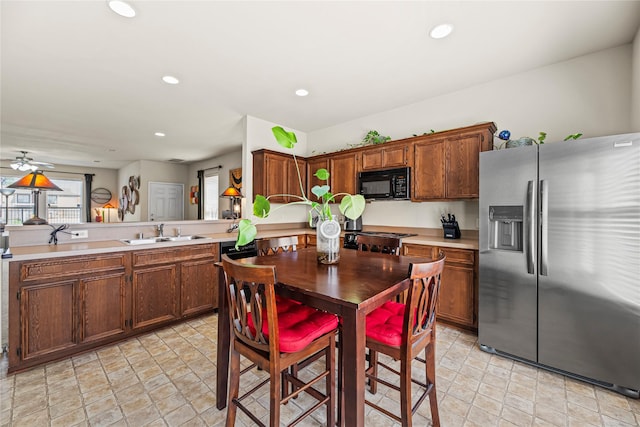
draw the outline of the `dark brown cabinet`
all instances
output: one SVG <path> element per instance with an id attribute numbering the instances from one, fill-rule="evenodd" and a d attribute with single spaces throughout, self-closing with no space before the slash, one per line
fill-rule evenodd
<path id="1" fill-rule="evenodd" d="M 92 256 L 64 257 L 9 263 L 9 280 L 10 295 L 14 296 L 9 301 L 9 340 L 11 350 L 9 354 L 9 370 L 26 367 L 75 353 L 126 336 L 125 320 L 128 316 L 126 272 L 129 266 L 129 255 L 124 253 L 112 253 Z"/>
<path id="2" fill-rule="evenodd" d="M 405 167 L 410 166 L 409 143 L 403 142 L 401 143 L 388 143 L 378 147 L 371 147 L 366 149 L 361 152 L 361 171 Z"/>
<path id="3" fill-rule="evenodd" d="M 84 278 L 79 281 L 79 289 L 81 305 L 80 310 L 81 327 L 80 332 L 80 341 L 84 343 L 115 337 L 122 335 L 126 332 L 126 322 L 128 310 L 127 305 L 129 298 L 129 291 L 124 270 L 108 274 L 103 274 L 98 276 Z"/>
<path id="4" fill-rule="evenodd" d="M 435 259 L 439 251 L 443 251 L 446 257 L 445 266 L 443 272 L 437 312 L 438 319 L 443 320 L 467 329 L 477 330 L 477 302 L 478 298 L 477 275 L 477 251 L 464 249 L 444 248 L 424 245 L 404 244 L 403 249 L 404 255 L 429 257 Z"/>
<path id="5" fill-rule="evenodd" d="M 340 193 L 357 194 L 357 176 L 360 171 L 359 162 L 359 152 L 350 152 L 342 154 L 334 154 L 329 157 L 329 170 L 330 176 L 329 178 L 331 191 L 334 195 Z M 343 196 L 339 196 L 335 198 L 335 202 L 340 202 Z"/>
<path id="6" fill-rule="evenodd" d="M 93 348 L 215 309 L 217 305 L 218 276 L 214 264 L 219 258 L 218 243 L 179 246 L 169 246 L 162 248 L 70 257 L 47 258 L 28 261 L 9 262 L 9 289 L 12 296 L 9 300 L 9 373 Z"/>
<path id="7" fill-rule="evenodd" d="M 209 311 L 217 306 L 217 274 L 214 264 L 218 259 L 218 244 L 202 244 L 195 245 L 144 250 L 133 252 L 133 312 L 132 325 L 134 329 L 164 324 L 185 317 Z"/>
<path id="8" fill-rule="evenodd" d="M 253 153 L 253 187 L 254 199 L 256 194 L 260 194 L 264 196 L 273 196 L 268 199 L 273 203 L 287 203 L 298 199 L 285 195 L 301 196 L 300 180 L 302 183 L 302 188 L 306 188 L 306 160 L 296 156 L 297 168 L 292 155 L 270 151 L 268 150 L 258 150 Z"/>
<path id="9" fill-rule="evenodd" d="M 491 123 L 484 123 L 477 125 L 461 128 L 416 138 L 413 145 L 414 166 L 413 171 L 413 189 L 412 200 L 419 201 L 454 199 L 471 199 L 479 197 L 479 152 L 491 150 L 493 146 L 493 135 L 496 129 L 495 124 Z"/>

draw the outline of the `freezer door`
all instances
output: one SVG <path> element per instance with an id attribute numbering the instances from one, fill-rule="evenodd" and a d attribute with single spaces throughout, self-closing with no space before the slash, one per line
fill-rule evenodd
<path id="1" fill-rule="evenodd" d="M 479 218 L 480 224 L 479 247 L 479 315 L 478 332 L 480 344 L 525 359 L 536 361 L 537 323 L 536 237 L 535 226 L 537 183 L 537 145 L 480 153 L 480 189 Z"/>
<path id="2" fill-rule="evenodd" d="M 540 145 L 539 158 L 541 232 L 540 236 L 539 317 L 538 353 L 539 363 L 603 382 L 636 390 L 640 388 L 640 134 L 633 134 Z"/>

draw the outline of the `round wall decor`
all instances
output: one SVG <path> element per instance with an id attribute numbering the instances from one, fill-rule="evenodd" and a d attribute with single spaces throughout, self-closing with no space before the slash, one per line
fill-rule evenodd
<path id="1" fill-rule="evenodd" d="M 99 204 L 105 204 L 110 201 L 112 197 L 112 193 L 108 189 L 104 188 L 97 188 L 91 191 L 91 200 L 96 203 Z"/>

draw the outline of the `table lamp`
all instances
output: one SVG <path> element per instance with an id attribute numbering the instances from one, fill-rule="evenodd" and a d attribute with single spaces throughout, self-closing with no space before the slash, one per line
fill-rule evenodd
<path id="1" fill-rule="evenodd" d="M 1 188 L 0 190 L 0 194 L 2 194 L 5 198 L 5 207 L 4 224 L 2 225 L 7 225 L 9 221 L 8 220 L 8 199 L 16 190 L 13 188 Z"/>
<path id="2" fill-rule="evenodd" d="M 23 177 L 19 180 L 8 186 L 8 188 L 16 189 L 18 188 L 31 189 L 34 196 L 34 212 L 32 218 L 23 222 L 23 225 L 38 225 L 47 224 L 46 220 L 38 217 L 39 203 L 39 198 L 40 190 L 64 191 L 56 185 L 45 176 L 42 171 L 36 170 Z"/>
<path id="3" fill-rule="evenodd" d="M 239 190 L 233 186 L 229 186 L 221 195 L 221 197 L 226 197 L 230 198 L 230 211 L 233 217 L 233 221 L 231 227 L 226 231 L 229 232 L 235 230 L 238 226 L 235 222 L 240 215 L 240 206 L 239 201 L 243 196 Z"/>

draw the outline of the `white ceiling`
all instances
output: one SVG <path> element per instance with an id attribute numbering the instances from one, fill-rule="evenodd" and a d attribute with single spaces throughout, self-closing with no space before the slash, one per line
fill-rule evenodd
<path id="1" fill-rule="evenodd" d="M 211 158 L 240 147 L 242 138 L 241 117 L 250 115 L 308 132 L 592 52 L 632 42 L 640 23 L 640 1 L 472 1 L 464 2 L 408 1 L 286 1 L 130 1 L 139 14 L 130 20 L 112 13 L 104 1 L 4 1 L 0 2 L 1 24 L 1 159 L 12 159 L 25 149 L 35 160 L 70 165 L 117 168 L 137 159 L 164 161 L 176 158 L 189 162 Z M 444 21 L 456 27 L 451 37 L 438 41 L 427 37 L 431 27 Z M 167 73 L 178 77 L 182 83 L 173 87 L 162 82 L 161 77 Z M 301 87 L 311 91 L 305 99 L 293 95 Z M 154 137 L 156 130 L 167 133 L 165 138 Z"/>

